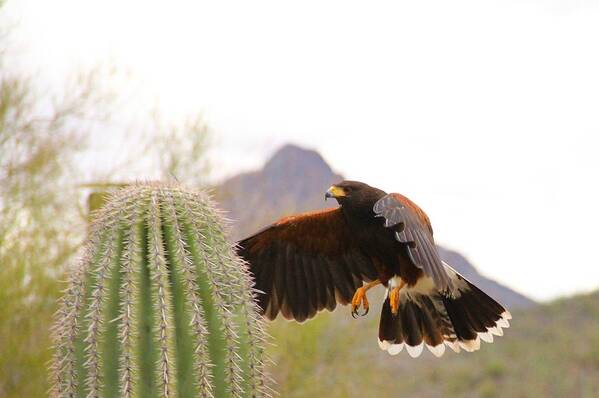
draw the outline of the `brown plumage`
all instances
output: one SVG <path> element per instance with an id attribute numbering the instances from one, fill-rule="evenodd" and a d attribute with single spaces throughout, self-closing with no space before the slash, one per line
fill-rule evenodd
<path id="1" fill-rule="evenodd" d="M 331 187 L 324 196 L 334 198 L 339 202 L 340 208 L 307 213 L 284 218 L 253 235 L 239 242 L 239 254 L 248 262 L 255 279 L 259 304 L 266 317 L 273 320 L 280 311 L 284 317 L 302 322 L 323 309 L 333 310 L 337 304 L 352 304 L 352 315 L 356 315 L 361 305 L 368 312 L 367 290 L 380 283 L 388 289 L 382 310 L 379 331 L 379 345 L 393 355 L 405 346 L 412 357 L 419 355 L 425 345 L 436 355 L 441 355 L 446 345 L 458 352 L 462 348 L 470 352 L 479 348 L 481 340 L 492 341 L 494 335 L 501 335 L 511 316 L 502 306 L 464 278 L 440 259 L 434 243 L 432 226 L 428 217 L 416 204 L 404 196 L 396 193 L 389 194 L 360 182 L 345 181 Z"/>

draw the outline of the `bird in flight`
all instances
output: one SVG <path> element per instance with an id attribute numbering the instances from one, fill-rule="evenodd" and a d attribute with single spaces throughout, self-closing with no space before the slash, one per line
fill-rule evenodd
<path id="1" fill-rule="evenodd" d="M 503 335 L 502 329 L 509 327 L 510 313 L 500 304 L 477 287 L 440 259 L 433 238 L 433 232 L 429 218 L 414 202 L 400 194 L 386 192 L 357 181 L 344 181 L 329 188 L 324 197 L 336 199 L 340 207 L 285 217 L 238 243 L 238 254 L 248 262 L 258 293 L 258 305 L 268 319 L 275 319 L 280 311 L 283 317 L 301 322 L 313 317 L 323 309 L 333 310 L 337 304 L 351 304 L 351 316 L 364 315 L 370 310 L 366 292 L 379 284 L 386 288 L 379 324 L 378 346 L 395 356 L 405 347 L 411 357 L 419 357 L 425 345 L 435 356 L 441 356 L 447 346 L 458 353 L 461 349 L 469 352 L 479 350 L 481 341 L 492 342 L 494 337 Z"/>

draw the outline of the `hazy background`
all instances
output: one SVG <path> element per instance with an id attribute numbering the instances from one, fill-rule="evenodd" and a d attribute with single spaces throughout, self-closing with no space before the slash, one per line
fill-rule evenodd
<path id="1" fill-rule="evenodd" d="M 126 87 L 113 87 L 118 92 L 136 91 L 119 109 L 131 125 L 143 107 L 159 108 L 169 121 L 199 112 L 213 131 L 212 178 L 217 179 L 261 164 L 275 148 L 289 141 L 317 149 L 342 175 L 410 196 L 430 212 L 438 241 L 468 254 L 484 272 L 541 300 L 599 287 L 599 265 L 596 254 L 599 191 L 596 181 L 599 168 L 596 152 L 599 127 L 599 1 L 527 1 L 310 2 L 295 3 L 263 2 L 32 1 L 10 1 L 7 10 L 17 24 L 14 35 L 19 50 L 18 65 L 59 86 L 68 74 L 82 67 L 108 63 L 127 73 Z M 123 152 L 121 129 L 115 127 L 92 136 L 94 167 L 104 167 Z M 564 279 L 562 268 L 577 269 Z M 136 178 L 148 170 L 132 172 Z"/>
<path id="2" fill-rule="evenodd" d="M 326 175 L 361 180 L 389 191 L 398 191 L 417 201 L 432 218 L 437 242 L 466 256 L 480 273 L 543 304 L 515 311 L 517 321 L 507 336 L 475 356 L 447 355 L 440 361 L 386 358 L 375 344 L 377 308 L 362 322 L 351 322 L 346 311 L 324 314 L 303 326 L 276 321 L 271 330 L 278 345 L 272 350 L 279 366 L 273 371 L 284 396 L 374 394 L 409 393 L 424 396 L 595 396 L 599 395 L 599 327 L 597 237 L 599 190 L 599 1 L 552 0 L 369 2 L 232 2 L 37 0 L 0 1 L 0 397 L 45 396 L 45 365 L 50 354 L 49 326 L 64 275 L 86 233 L 88 183 L 175 178 L 188 185 L 222 188 L 250 170 L 267 177 L 274 166 L 272 154 L 290 142 L 316 151 L 324 158 Z M 388 383 L 362 384 L 365 360 L 380 380 L 402 373 L 403 385 L 390 392 Z M 283 162 L 296 180 L 267 180 L 287 189 L 312 183 L 295 163 Z M 321 203 L 297 195 L 276 214 Z M 276 215 L 259 200 L 252 215 L 265 215 L 255 223 L 265 223 Z M 251 185 L 258 200 L 262 186 Z M 222 204 L 232 205 L 225 194 Z"/>

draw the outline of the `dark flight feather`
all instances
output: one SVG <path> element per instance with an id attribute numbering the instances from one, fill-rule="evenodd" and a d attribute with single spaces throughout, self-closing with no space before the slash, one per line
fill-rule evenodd
<path id="1" fill-rule="evenodd" d="M 312 317 L 319 311 L 325 308 L 333 310 L 338 302 L 345 304 L 350 302 L 356 289 L 362 285 L 363 281 L 371 281 L 378 277 L 371 260 L 365 256 L 349 233 L 349 229 L 340 209 L 332 209 L 284 218 L 254 235 L 239 242 L 239 253 L 248 263 L 255 278 L 256 289 L 264 293 L 258 293 L 259 306 L 269 319 L 274 319 L 280 311 L 286 319 L 295 319 L 301 322 Z M 271 298 L 273 290 L 277 293 L 276 301 Z"/>

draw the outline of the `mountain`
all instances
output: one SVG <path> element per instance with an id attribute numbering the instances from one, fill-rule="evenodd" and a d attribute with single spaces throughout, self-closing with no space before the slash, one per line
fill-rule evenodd
<path id="1" fill-rule="evenodd" d="M 265 164 L 261 170 L 239 174 L 225 181 L 216 188 L 215 195 L 220 206 L 228 212 L 228 217 L 235 221 L 235 227 L 233 231 L 233 239 L 237 240 L 248 235 L 284 215 L 325 207 L 336 207 L 334 201 L 324 201 L 324 193 L 330 185 L 343 179 L 341 175 L 334 173 L 331 168 L 317 152 L 303 149 L 293 145 L 286 145 L 277 151 Z"/>
<path id="2" fill-rule="evenodd" d="M 336 207 L 335 201 L 324 202 L 324 192 L 332 184 L 343 180 L 343 176 L 336 174 L 318 152 L 293 145 L 285 145 L 274 154 L 260 170 L 240 174 L 228 179 L 218 186 L 215 191 L 215 198 L 234 222 L 233 239 L 238 240 L 254 232 L 285 215 L 326 207 Z M 535 304 L 532 300 L 491 279 L 482 276 L 468 260 L 457 252 L 438 247 L 441 258 L 474 283 L 487 292 L 510 309 L 530 307 Z"/>

